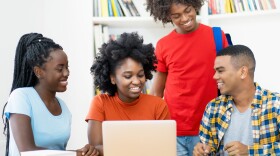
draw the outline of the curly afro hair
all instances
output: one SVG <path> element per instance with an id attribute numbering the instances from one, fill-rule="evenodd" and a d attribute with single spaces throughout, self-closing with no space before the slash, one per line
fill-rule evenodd
<path id="1" fill-rule="evenodd" d="M 114 75 L 116 68 L 121 64 L 123 60 L 127 58 L 131 58 L 138 62 L 142 64 L 144 71 L 146 79 L 152 79 L 153 75 L 152 76 L 152 71 L 156 71 L 156 66 L 157 62 L 156 57 L 154 52 L 154 48 L 152 44 L 143 44 L 143 38 L 139 36 L 136 32 L 131 33 L 125 33 L 121 34 L 117 40 L 111 40 L 107 43 L 104 43 L 99 50 L 100 52 L 96 58 L 90 70 L 94 78 L 94 85 L 103 92 L 111 96 L 114 96 L 117 90 L 117 86 L 111 83 L 110 74 Z"/>
<path id="2" fill-rule="evenodd" d="M 146 3 L 147 6 L 146 9 L 151 14 L 149 15 L 154 16 L 154 20 L 157 21 L 157 20 L 162 21 L 163 25 L 164 24 L 171 22 L 172 23 L 171 19 L 169 17 L 170 12 L 170 8 L 173 3 L 180 4 L 184 4 L 188 5 L 193 6 L 196 10 L 197 11 L 201 8 L 204 3 L 204 0 L 147 0 Z"/>

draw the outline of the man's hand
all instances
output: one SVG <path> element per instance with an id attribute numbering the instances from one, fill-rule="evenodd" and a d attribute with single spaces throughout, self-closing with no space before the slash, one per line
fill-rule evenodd
<path id="1" fill-rule="evenodd" d="M 232 141 L 234 142 L 231 142 L 225 145 L 224 150 L 227 151 L 230 156 L 241 156 L 241 155 L 243 156 L 248 155 L 248 146 L 241 143 L 242 142 L 236 141 Z"/>
<path id="2" fill-rule="evenodd" d="M 95 147 L 91 145 L 88 144 L 83 147 L 83 148 L 76 150 L 76 155 L 79 156 L 99 156 L 99 153 L 97 149 L 95 149 Z"/>
<path id="3" fill-rule="evenodd" d="M 210 146 L 205 144 L 199 143 L 198 142 L 194 148 L 193 155 L 194 156 L 206 156 L 210 154 L 211 148 Z"/>

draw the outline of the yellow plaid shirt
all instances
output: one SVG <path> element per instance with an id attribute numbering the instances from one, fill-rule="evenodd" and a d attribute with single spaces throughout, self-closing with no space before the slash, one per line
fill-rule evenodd
<path id="1" fill-rule="evenodd" d="M 280 95 L 261 88 L 257 83 L 255 83 L 256 89 L 255 95 L 253 101 L 251 105 L 252 112 L 251 117 L 252 121 L 253 139 L 253 145 L 248 147 L 248 151 L 249 155 L 259 156 L 268 155 L 280 155 Z M 223 138 L 226 131 L 229 125 L 231 118 L 231 114 L 233 111 L 233 97 L 226 95 L 222 95 L 210 101 L 207 106 L 202 119 L 200 126 L 200 131 L 199 133 L 201 142 L 206 144 L 211 147 L 211 155 L 222 155 L 224 146 L 223 142 Z"/>

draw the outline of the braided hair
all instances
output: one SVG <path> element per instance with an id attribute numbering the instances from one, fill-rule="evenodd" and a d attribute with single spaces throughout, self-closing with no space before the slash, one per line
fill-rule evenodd
<path id="1" fill-rule="evenodd" d="M 172 4 L 183 4 L 192 6 L 197 10 L 195 11 L 199 11 L 203 4 L 204 4 L 204 0 L 147 0 L 146 3 L 146 10 L 151 13 L 149 14 L 152 16 L 154 16 L 154 20 L 157 21 L 157 20 L 163 22 L 161 23 L 166 24 L 170 22 L 172 23 L 171 19 L 169 18 L 170 14 L 170 8 Z"/>
<path id="2" fill-rule="evenodd" d="M 117 87 L 111 83 L 110 79 L 110 75 L 114 75 L 116 68 L 120 65 L 123 60 L 127 58 L 131 58 L 136 61 L 142 64 L 144 71 L 145 77 L 150 80 L 153 76 L 152 73 L 156 68 L 155 64 L 157 63 L 156 57 L 154 53 L 154 48 L 152 44 L 143 44 L 143 39 L 135 32 L 131 33 L 125 33 L 121 34 L 117 40 L 111 40 L 107 43 L 104 43 L 100 49 L 100 53 L 96 58 L 90 70 L 94 78 L 94 85 L 103 92 L 107 92 L 109 96 L 114 96 L 117 91 Z"/>
<path id="3" fill-rule="evenodd" d="M 59 50 L 57 49 L 63 50 L 63 49 L 60 45 L 56 44 L 53 40 L 45 37 L 41 34 L 35 33 L 29 33 L 22 36 L 19 41 L 16 50 L 14 64 L 14 70 L 12 86 L 10 92 L 10 93 L 16 89 L 18 88 L 25 87 L 29 87 L 34 86 L 38 83 L 38 79 L 33 71 L 34 66 L 42 67 L 47 60 L 47 59 L 52 51 Z M 8 156 L 9 154 L 9 142 L 10 138 L 9 123 L 8 118 L 6 118 L 4 113 L 7 105 L 7 103 L 5 103 L 2 114 L 2 117 L 4 125 L 4 134 L 6 134 L 6 154 L 4 155 Z"/>

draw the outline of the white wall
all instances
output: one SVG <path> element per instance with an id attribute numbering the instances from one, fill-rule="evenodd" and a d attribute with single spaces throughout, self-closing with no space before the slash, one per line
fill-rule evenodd
<path id="1" fill-rule="evenodd" d="M 13 62 L 15 51 L 16 46 L 19 38 L 23 33 L 34 31 L 41 32 L 43 23 L 42 16 L 43 15 L 42 10 L 43 9 L 42 2 L 34 0 L 28 0 L 22 1 L 10 0 L 8 1 L 4 0 L 0 0 L 0 17 L 1 21 L 0 36 L 0 63 L 1 61 L 0 70 L 1 74 L 0 83 L 0 104 L 1 116 L 2 114 L 2 109 L 6 101 L 7 101 L 12 82 L 13 74 Z M 1 121 L 0 126 L 0 156 L 4 155 L 5 148 L 5 138 L 3 134 L 2 135 L 3 129 L 2 119 Z"/>
<path id="2" fill-rule="evenodd" d="M 255 81 L 259 83 L 262 87 L 276 92 L 280 92 L 279 67 L 278 63 L 280 59 L 279 49 L 280 41 L 279 43 L 280 29 L 280 13 L 270 15 L 268 14 L 256 16 L 246 17 L 233 18 L 220 20 L 216 20 L 211 23 L 212 25 L 221 26 L 224 31 L 230 33 L 234 44 L 243 44 L 247 46 L 254 52 L 256 63 Z"/>
<path id="3" fill-rule="evenodd" d="M 92 23 L 91 19 L 92 17 L 92 0 L 86 0 L 82 1 L 78 0 L 45 0 L 43 5 L 44 7 L 44 34 L 52 37 L 56 42 L 61 44 L 65 51 L 68 55 L 70 72 L 69 83 L 67 91 L 58 95 L 65 100 L 72 114 L 72 132 L 70 140 L 67 147 L 69 149 L 75 149 L 80 148 L 87 143 L 87 124 L 84 120 L 93 94 L 93 88 L 92 86 L 93 82 L 90 73 L 90 69 L 93 58 L 93 47 L 92 40 L 93 42 Z"/>
<path id="4" fill-rule="evenodd" d="M 90 0 L 81 1 L 77 0 L 46 0 L 42 1 L 34 0 L 26 0 L 22 1 L 14 0 L 0 0 L 0 17 L 1 21 L 0 38 L 0 60 L 1 64 L 0 69 L 1 73 L 0 84 L 0 103 L 1 113 L 4 104 L 7 100 L 12 82 L 13 70 L 13 61 L 17 43 L 21 35 L 31 32 L 37 32 L 41 33 L 45 36 L 51 38 L 62 46 L 68 55 L 70 72 L 68 90 L 64 93 L 58 95 L 67 103 L 73 117 L 72 124 L 72 134 L 68 145 L 68 149 L 74 149 L 82 147 L 83 145 L 87 143 L 87 125 L 84 119 L 88 109 L 93 92 L 92 85 L 92 78 L 89 70 L 92 63 L 92 51 L 93 47 L 92 42 L 92 26 L 91 21 L 92 9 L 92 5 Z M 1 121 L 0 128 L 0 156 L 4 155 L 5 147 L 4 149 L 5 138 L 2 134 L 3 125 Z"/>

